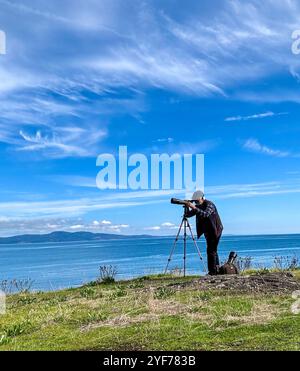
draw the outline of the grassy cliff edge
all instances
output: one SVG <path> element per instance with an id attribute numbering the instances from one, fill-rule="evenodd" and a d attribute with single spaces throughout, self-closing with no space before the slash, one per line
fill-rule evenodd
<path id="1" fill-rule="evenodd" d="M 300 315 L 292 312 L 291 307 L 295 300 L 292 296 L 292 290 L 257 290 L 242 291 L 234 289 L 220 289 L 220 285 L 205 287 L 199 286 L 199 277 L 158 277 L 151 276 L 129 281 L 106 284 L 91 284 L 78 288 L 46 293 L 28 293 L 9 295 L 7 299 L 7 313 L 0 316 L 0 350 L 300 350 Z M 296 271 L 293 278 L 296 286 L 300 284 L 300 273 Z"/>

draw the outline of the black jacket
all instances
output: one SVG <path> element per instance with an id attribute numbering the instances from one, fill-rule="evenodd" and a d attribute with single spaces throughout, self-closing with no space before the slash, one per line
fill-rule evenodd
<path id="1" fill-rule="evenodd" d="M 205 200 L 202 205 L 196 203 L 197 210 L 191 210 L 186 213 L 186 217 L 191 217 L 196 215 L 196 221 L 197 237 L 200 238 L 204 234 L 206 238 L 219 238 L 221 235 L 223 230 L 223 226 L 219 215 L 216 207 L 211 201 Z"/>

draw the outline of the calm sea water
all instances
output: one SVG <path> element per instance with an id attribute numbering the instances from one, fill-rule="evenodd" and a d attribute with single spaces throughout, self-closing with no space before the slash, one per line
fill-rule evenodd
<path id="1" fill-rule="evenodd" d="M 0 245 L 0 280 L 30 278 L 34 280 L 33 290 L 54 290 L 62 288 L 79 286 L 96 278 L 101 265 L 113 265 L 117 267 L 118 274 L 116 279 L 125 279 L 143 275 L 163 272 L 174 240 L 168 237 L 161 238 L 129 239 L 92 242 L 79 242 L 32 244 Z M 272 266 L 275 256 L 291 257 L 296 255 L 300 259 L 300 235 L 279 235 L 275 236 L 227 236 L 223 237 L 219 247 L 219 253 L 221 260 L 225 260 L 231 250 L 235 250 L 240 257 L 252 256 L 254 266 Z M 193 274 L 204 274 L 203 266 L 191 241 L 188 242 L 187 272 Z M 178 244 L 169 268 L 182 267 L 183 259 L 183 242 L 178 240 Z M 200 240 L 198 244 L 206 263 L 205 244 L 204 240 Z"/>

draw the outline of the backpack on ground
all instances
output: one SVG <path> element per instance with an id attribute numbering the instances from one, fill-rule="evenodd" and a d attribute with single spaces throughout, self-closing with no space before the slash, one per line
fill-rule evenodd
<path id="1" fill-rule="evenodd" d="M 227 262 L 219 268 L 219 270 L 218 274 L 223 275 L 230 275 L 239 274 L 239 271 L 237 267 L 234 263 L 237 257 L 237 254 L 234 252 L 230 252 Z"/>

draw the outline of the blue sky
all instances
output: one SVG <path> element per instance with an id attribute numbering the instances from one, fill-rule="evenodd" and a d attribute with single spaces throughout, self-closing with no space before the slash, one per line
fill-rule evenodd
<path id="1" fill-rule="evenodd" d="M 7 34 L 7 55 L 0 55 L 0 234 L 40 233 L 62 230 L 74 231 L 83 230 L 127 233 L 173 234 L 181 215 L 180 208 L 169 204 L 173 192 L 101 191 L 95 187 L 97 154 L 116 153 L 120 145 L 127 145 L 130 153 L 205 153 L 205 192 L 218 206 L 227 234 L 299 233 L 300 153 L 299 139 L 300 135 L 300 56 L 292 54 L 292 32 L 300 27 L 300 2 L 290 0 L 272 1 L 226 1 L 136 0 L 16 1 L 0 0 L 0 29 Z"/>

